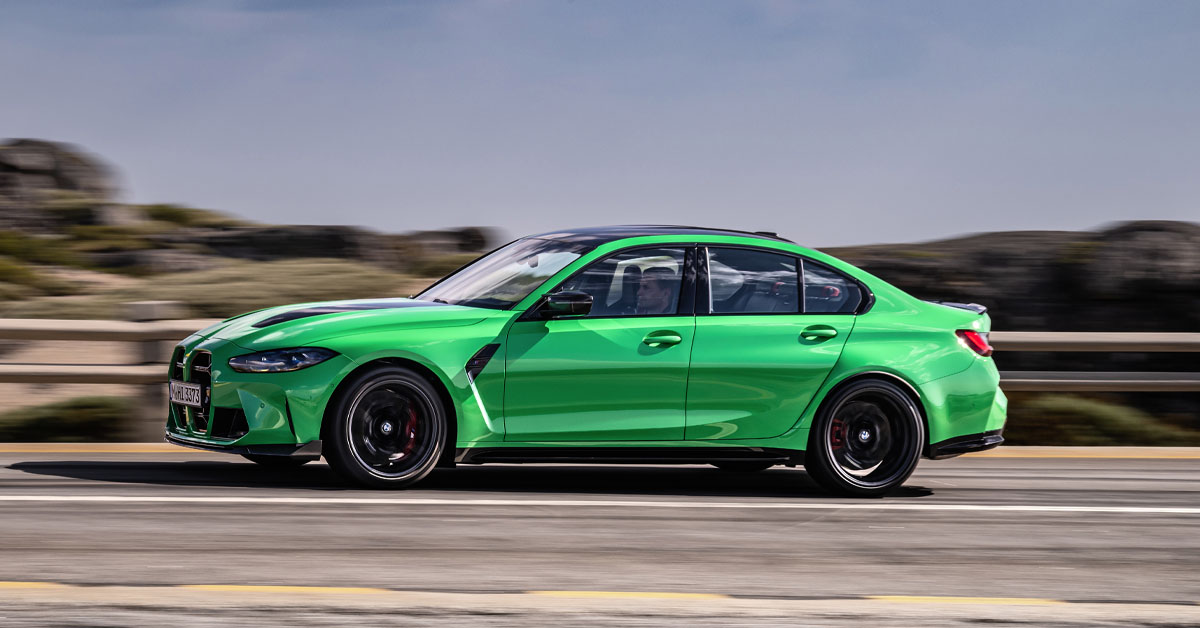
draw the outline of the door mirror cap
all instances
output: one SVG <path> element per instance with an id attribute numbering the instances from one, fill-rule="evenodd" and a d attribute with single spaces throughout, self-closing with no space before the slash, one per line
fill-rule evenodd
<path id="1" fill-rule="evenodd" d="M 593 304 L 593 299 L 591 295 L 583 292 L 575 291 L 563 291 L 546 295 L 542 310 L 545 316 L 550 318 L 554 317 L 584 315 L 589 313 Z"/>

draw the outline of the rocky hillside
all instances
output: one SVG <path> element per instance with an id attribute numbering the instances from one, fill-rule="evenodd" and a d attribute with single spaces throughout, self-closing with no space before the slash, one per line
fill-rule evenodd
<path id="1" fill-rule="evenodd" d="M 1143 221 L 1122 223 L 1092 232 L 1003 232 L 979 234 L 935 242 L 838 248 L 825 251 L 867 270 L 920 298 L 972 302 L 988 306 L 996 329 L 1035 331 L 1200 331 L 1200 224 L 1183 222 Z"/>
<path id="2" fill-rule="evenodd" d="M 331 258 L 384 266 L 393 271 L 428 274 L 455 267 L 472 254 L 491 248 L 489 232 L 473 227 L 444 231 L 386 234 L 355 227 L 333 226 L 282 226 L 254 224 L 215 212 L 169 205 L 130 205 L 116 202 L 113 169 L 94 156 L 66 144 L 36 140 L 22 139 L 0 142 L 0 257 L 0 282 L 14 283 L 21 271 L 4 272 L 14 261 L 76 267 L 138 275 L 210 269 L 229 259 L 268 261 L 302 258 Z M 35 289 L 37 281 L 17 281 Z"/>

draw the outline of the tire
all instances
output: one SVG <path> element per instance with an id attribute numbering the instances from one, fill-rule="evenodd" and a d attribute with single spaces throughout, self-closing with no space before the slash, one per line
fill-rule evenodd
<path id="1" fill-rule="evenodd" d="M 376 488 L 402 488 L 423 479 L 436 465 L 444 450 L 447 431 L 447 413 L 437 391 L 424 377 L 407 368 L 384 366 L 356 375 L 342 387 L 326 416 L 323 453 L 331 467 L 341 475 L 357 483 Z"/>
<path id="2" fill-rule="evenodd" d="M 308 457 L 283 456 L 251 454 L 242 454 L 242 457 L 264 467 L 274 469 L 282 469 L 297 468 L 305 464 L 314 460 L 314 458 Z"/>
<path id="3" fill-rule="evenodd" d="M 838 495 L 868 497 L 883 496 L 902 485 L 915 470 L 925 444 L 925 426 L 921 413 L 910 397 L 896 384 L 882 380 L 871 379 L 856 382 L 838 391 L 824 402 L 819 410 L 811 432 L 805 458 L 805 466 L 810 476 L 823 488 Z"/>
<path id="4" fill-rule="evenodd" d="M 773 463 L 756 461 L 732 461 L 728 462 L 712 463 L 713 466 L 723 471 L 735 473 L 751 473 L 760 472 L 775 466 Z"/>

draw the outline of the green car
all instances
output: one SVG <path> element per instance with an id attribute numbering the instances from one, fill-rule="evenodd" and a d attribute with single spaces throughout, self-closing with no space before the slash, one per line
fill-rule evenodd
<path id="1" fill-rule="evenodd" d="M 991 321 L 982 306 L 922 301 L 836 258 L 767 233 L 661 226 L 619 226 L 548 233 L 519 239 L 485 255 L 410 299 L 351 300 L 275 307 L 234 317 L 189 336 L 175 349 L 171 361 L 166 439 L 175 444 L 238 454 L 265 465 L 296 465 L 323 457 L 343 476 L 372 487 L 403 487 L 419 481 L 435 467 L 496 462 L 708 464 L 736 473 L 803 464 L 814 481 L 837 494 L 879 496 L 903 484 L 922 457 L 940 459 L 1000 445 L 1007 407 L 987 339 Z"/>

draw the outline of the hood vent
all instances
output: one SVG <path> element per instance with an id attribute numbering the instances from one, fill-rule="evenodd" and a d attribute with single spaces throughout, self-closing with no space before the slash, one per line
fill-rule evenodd
<path id="1" fill-rule="evenodd" d="M 343 305 L 324 305 L 287 311 L 267 318 L 254 324 L 254 328 L 263 328 L 282 323 L 309 317 L 327 314 L 384 309 L 399 309 L 413 307 L 438 306 L 443 304 L 423 301 L 380 301 L 378 302 L 366 302 L 350 303 Z"/>

